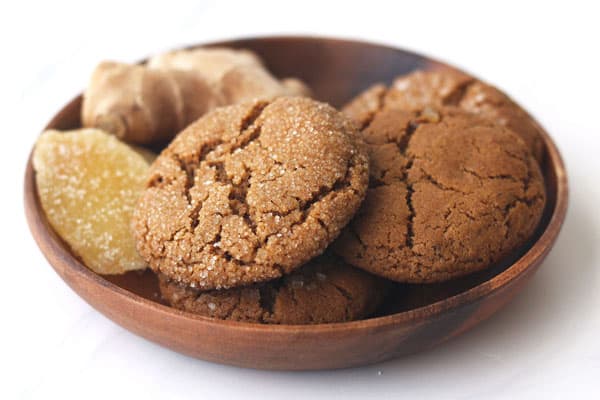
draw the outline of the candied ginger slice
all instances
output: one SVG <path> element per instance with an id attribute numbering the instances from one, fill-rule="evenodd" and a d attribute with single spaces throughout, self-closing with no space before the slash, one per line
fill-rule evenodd
<path id="1" fill-rule="evenodd" d="M 146 264 L 137 253 L 131 227 L 131 220 L 134 208 L 143 189 L 151 158 L 146 151 L 140 151 L 120 141 L 112 135 L 97 129 L 80 129 L 62 132 L 52 130 L 44 132 L 39 138 L 35 146 L 33 157 L 37 188 L 42 207 L 52 227 L 91 270 L 101 274 L 115 274 L 146 268 Z"/>

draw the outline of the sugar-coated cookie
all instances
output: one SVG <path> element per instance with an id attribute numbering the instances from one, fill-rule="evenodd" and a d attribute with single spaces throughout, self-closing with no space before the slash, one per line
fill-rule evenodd
<path id="1" fill-rule="evenodd" d="M 355 123 L 330 106 L 310 99 L 294 97 L 219 108 L 183 130 L 159 156 L 151 167 L 148 183 L 134 214 L 134 228 L 139 252 L 155 271 L 167 275 L 171 280 L 204 290 L 234 287 L 274 279 L 291 272 L 322 252 L 332 242 L 358 209 L 364 197 L 368 183 L 368 160 L 364 144 L 358 135 Z"/>

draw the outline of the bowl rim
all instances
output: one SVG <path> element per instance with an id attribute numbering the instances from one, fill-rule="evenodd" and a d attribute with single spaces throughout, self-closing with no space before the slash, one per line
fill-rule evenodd
<path id="1" fill-rule="evenodd" d="M 567 176 L 563 160 L 554 142 L 546 130 L 535 121 L 540 127 L 542 138 L 547 149 L 546 162 L 553 164 L 556 177 L 556 200 L 548 222 L 540 236 L 522 256 L 504 270 L 491 278 L 467 290 L 424 306 L 392 314 L 355 321 L 317 324 L 292 325 L 286 324 L 277 325 L 221 320 L 211 318 L 176 309 L 145 298 L 127 290 L 111 282 L 87 268 L 75 257 L 50 226 L 39 202 L 32 163 L 33 147 L 30 153 L 26 166 L 24 187 L 24 204 L 30 230 L 35 240 L 53 268 L 58 269 L 53 263 L 59 263 L 63 268 L 67 268 L 91 284 L 103 286 L 125 301 L 149 308 L 152 312 L 174 316 L 195 323 L 228 328 L 242 331 L 260 333 L 289 333 L 317 334 L 333 331 L 350 331 L 366 329 L 379 329 L 391 326 L 401 325 L 431 317 L 459 307 L 468 305 L 494 293 L 509 285 L 528 270 L 536 267 L 550 250 L 559 233 L 566 215 L 568 202 L 568 189 Z M 286 35 L 282 36 L 265 36 L 238 38 L 181 46 L 177 48 L 190 48 L 202 46 L 217 46 L 251 41 L 296 40 L 319 41 L 329 41 L 349 45 L 367 45 L 397 52 L 402 52 L 416 55 L 425 59 L 429 58 L 418 53 L 387 45 L 362 40 L 346 39 L 312 35 Z M 42 132 L 57 124 L 72 107 L 76 107 L 83 97 L 79 94 L 60 109 L 45 126 Z M 53 249 L 58 257 L 50 257 L 45 249 Z M 433 58 L 434 63 L 448 64 Z"/>

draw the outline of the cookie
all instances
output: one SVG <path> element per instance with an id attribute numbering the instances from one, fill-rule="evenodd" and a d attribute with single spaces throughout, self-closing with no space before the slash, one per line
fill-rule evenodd
<path id="1" fill-rule="evenodd" d="M 480 81 L 461 73 L 450 70 L 446 71 L 417 71 L 397 78 L 389 89 L 380 84 L 374 86 L 360 95 L 346 107 L 346 111 L 360 120 L 364 121 L 384 103 L 389 107 L 393 107 L 409 111 L 422 109 L 428 105 L 437 107 L 444 106 L 454 106 L 473 113 L 478 114 L 510 129 L 519 135 L 529 147 L 536 159 L 541 165 L 543 161 L 544 147 L 541 130 L 535 121 L 520 107 L 501 91 Z"/>
<path id="2" fill-rule="evenodd" d="M 180 133 L 158 157 L 151 167 L 148 183 L 134 214 L 134 228 L 138 251 L 154 270 L 164 274 L 174 281 L 203 289 L 229 288 L 274 279 L 291 272 L 322 252 L 332 242 L 358 209 L 364 197 L 368 183 L 368 158 L 354 123 L 330 106 L 305 98 L 280 98 L 269 102 L 265 101 L 220 108 L 203 117 Z"/>
<path id="3" fill-rule="evenodd" d="M 516 134 L 505 127 L 457 108 L 447 107 L 410 112 L 386 107 L 386 103 L 363 122 L 362 135 L 368 146 L 371 160 L 369 189 L 361 209 L 333 246 L 336 253 L 353 265 L 396 281 L 416 283 L 439 282 L 470 273 L 489 266 L 520 246 L 532 235 L 541 217 L 545 202 L 545 190 L 541 172 L 527 145 Z"/>
<path id="4" fill-rule="evenodd" d="M 373 314 L 384 298 L 389 282 L 326 256 L 321 256 L 298 269 L 291 274 L 277 280 L 241 288 L 206 291 L 186 287 L 169 280 L 164 274 L 159 275 L 159 284 L 162 297 L 170 305 L 178 309 L 218 319 L 273 324 L 312 324 L 350 321 L 365 318 Z"/>

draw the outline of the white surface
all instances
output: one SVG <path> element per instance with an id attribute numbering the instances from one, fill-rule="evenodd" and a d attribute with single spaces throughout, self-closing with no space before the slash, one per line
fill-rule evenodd
<path id="1" fill-rule="evenodd" d="M 0 80 L 1 115 L 3 132 L 1 217 L 2 269 L 0 348 L 0 398 L 108 398 L 145 393 L 148 398 L 303 398 L 460 398 L 598 398 L 600 367 L 600 217 L 599 104 L 598 10 L 573 1 L 560 5 L 502 1 L 493 7 L 489 2 L 411 2 L 405 5 L 365 0 L 359 4 L 299 1 L 288 3 L 165 2 L 162 6 L 98 0 L 89 4 L 49 1 L 0 6 L 0 35 L 3 53 Z M 135 60 L 148 54 L 182 44 L 222 38 L 280 33 L 305 33 L 360 38 L 396 45 L 434 56 L 464 68 L 505 89 L 537 117 L 554 138 L 566 160 L 572 193 L 567 220 L 558 243 L 525 292 L 494 318 L 459 338 L 425 353 L 364 368 L 310 373 L 279 373 L 240 369 L 203 362 L 176 354 L 133 335 L 100 315 L 73 293 L 51 269 L 31 239 L 22 211 L 22 176 L 27 155 L 41 127 L 69 99 L 83 88 L 94 65 L 102 59 Z"/>

